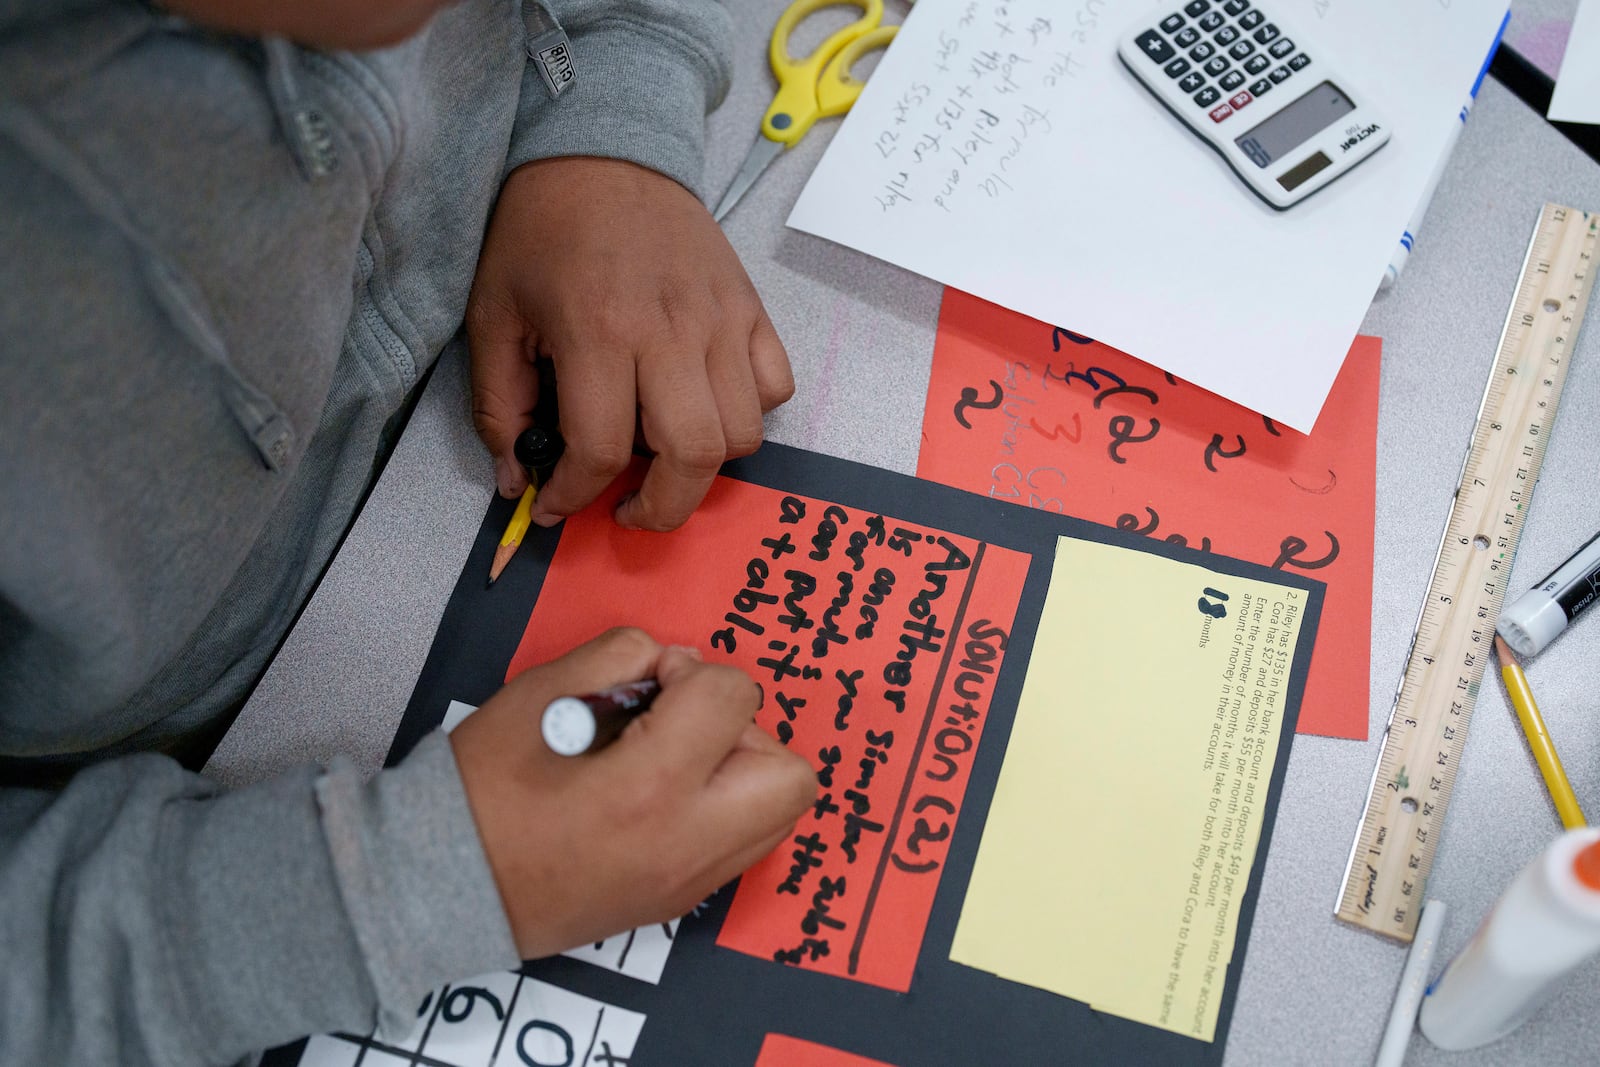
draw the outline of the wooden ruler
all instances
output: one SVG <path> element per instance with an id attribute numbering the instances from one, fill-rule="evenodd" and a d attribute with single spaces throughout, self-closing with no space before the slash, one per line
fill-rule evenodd
<path id="1" fill-rule="evenodd" d="M 1412 941 L 1485 665 L 1494 658 L 1492 642 L 1508 576 L 1562 390 L 1568 363 L 1600 262 L 1600 216 L 1547 203 L 1540 214 L 1505 323 L 1424 602 L 1344 878 L 1336 915 L 1345 921 L 1404 942 Z"/>

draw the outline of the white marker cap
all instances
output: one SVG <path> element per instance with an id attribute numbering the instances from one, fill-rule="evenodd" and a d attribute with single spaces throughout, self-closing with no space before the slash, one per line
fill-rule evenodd
<path id="1" fill-rule="evenodd" d="M 566 696 L 557 698 L 548 704 L 541 718 L 541 734 L 548 747 L 557 755 L 574 756 L 586 752 L 593 742 L 596 734 L 596 719 L 590 707 L 579 697 Z"/>
<path id="2" fill-rule="evenodd" d="M 1520 656 L 1529 657 L 1537 655 L 1566 628 L 1569 620 L 1560 603 L 1550 595 L 1537 588 L 1526 593 L 1503 612 L 1497 623 L 1496 630 Z"/>

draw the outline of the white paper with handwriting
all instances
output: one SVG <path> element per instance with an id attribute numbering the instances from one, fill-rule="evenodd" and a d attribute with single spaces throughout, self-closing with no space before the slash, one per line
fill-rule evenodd
<path id="1" fill-rule="evenodd" d="M 1547 115 L 1552 120 L 1600 124 L 1600 0 L 1583 0 L 1575 14 Z"/>
<path id="2" fill-rule="evenodd" d="M 1135 0 L 919 0 L 804 190 L 788 223 L 1034 317 L 1089 335 L 1299 430 L 1309 432 L 1506 12 L 1506 0 L 1272 0 L 1267 6 L 1317 38 L 1302 42 L 1313 57 L 1324 52 L 1352 83 L 1350 93 L 1374 100 L 1394 130 L 1390 144 L 1323 190 L 1280 213 L 1258 199 L 1209 146 L 1184 126 L 1122 66 L 1115 49 L 1122 35 L 1182 7 L 1178 0 L 1155 9 Z"/>

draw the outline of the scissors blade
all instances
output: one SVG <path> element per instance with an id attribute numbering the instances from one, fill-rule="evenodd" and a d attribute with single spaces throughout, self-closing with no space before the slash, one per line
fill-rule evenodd
<path id="1" fill-rule="evenodd" d="M 755 181 L 783 150 L 785 146 L 758 133 L 755 143 L 750 150 L 731 184 L 713 213 L 714 220 L 720 222 L 750 188 Z"/>

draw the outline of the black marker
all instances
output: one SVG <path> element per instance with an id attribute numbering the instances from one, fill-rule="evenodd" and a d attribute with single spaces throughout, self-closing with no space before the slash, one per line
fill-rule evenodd
<path id="1" fill-rule="evenodd" d="M 661 688 L 655 678 L 640 681 L 621 684 L 594 694 L 558 697 L 547 705 L 541 717 L 541 735 L 552 752 L 562 756 L 575 756 L 604 747 L 617 737 L 632 720 L 649 709 Z"/>
<path id="2" fill-rule="evenodd" d="M 1517 653 L 1525 657 L 1535 656 L 1560 634 L 1576 616 L 1593 606 L 1600 598 L 1600 533 L 1582 546 L 1564 563 L 1503 611 L 1497 622 L 1497 631 Z"/>

